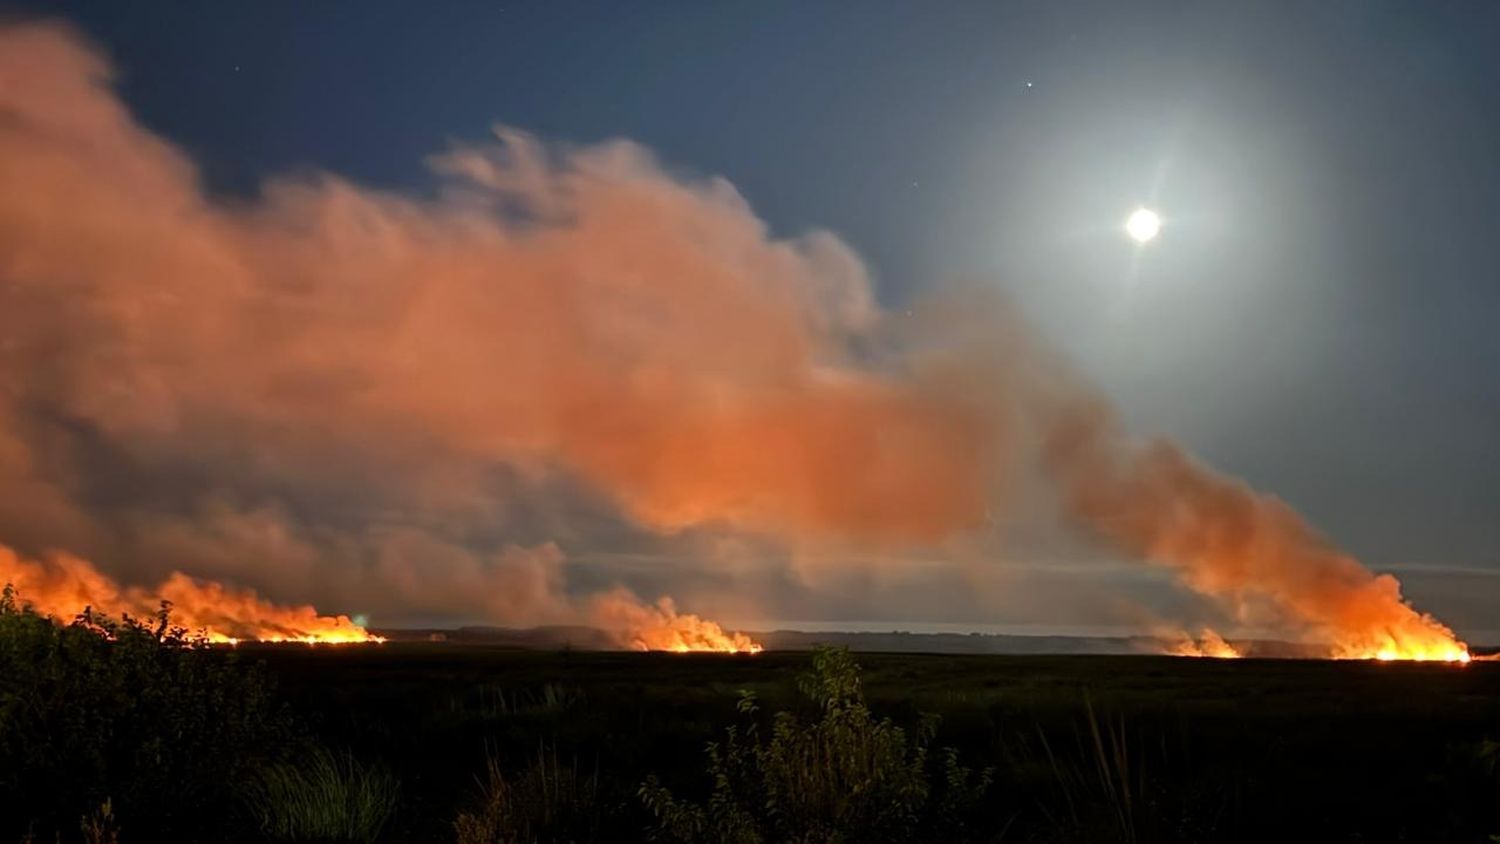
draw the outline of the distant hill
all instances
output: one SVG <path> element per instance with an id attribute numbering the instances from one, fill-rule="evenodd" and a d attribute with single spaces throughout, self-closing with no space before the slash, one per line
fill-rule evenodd
<path id="1" fill-rule="evenodd" d="M 1027 635 L 977 633 L 863 632 L 774 630 L 765 632 L 746 632 L 769 650 L 808 650 L 817 645 L 842 646 L 856 651 L 906 653 L 1048 655 L 1087 654 L 1162 654 L 1165 642 L 1149 636 L 1097 636 Z M 619 650 L 615 640 L 603 631 L 585 626 L 552 626 L 520 629 L 484 626 L 467 626 L 453 629 L 431 628 L 400 628 L 371 630 L 393 642 L 438 641 L 532 650 L 555 650 L 563 648 L 582 650 Z M 1290 658 L 1317 656 L 1308 646 L 1276 641 L 1235 641 L 1234 645 L 1250 656 Z"/>
<path id="2" fill-rule="evenodd" d="M 465 626 L 457 628 L 405 628 L 371 629 L 372 632 L 394 642 L 406 642 L 423 641 L 508 647 L 525 650 L 556 650 L 562 648 L 573 648 L 579 650 L 619 650 L 614 638 L 599 629 L 583 626 L 548 626 L 524 629 L 483 626 Z"/>
<path id="3" fill-rule="evenodd" d="M 878 632 L 861 632 L 777 630 L 750 635 L 770 650 L 805 650 L 821 644 L 846 647 L 856 651 L 948 653 L 957 654 L 1123 654 L 1160 652 L 1159 643 L 1146 638 L 1040 635 L 929 633 L 900 631 Z"/>

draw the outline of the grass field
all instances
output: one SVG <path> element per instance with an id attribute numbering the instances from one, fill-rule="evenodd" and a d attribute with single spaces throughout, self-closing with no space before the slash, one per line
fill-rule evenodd
<path id="1" fill-rule="evenodd" d="M 868 703 L 875 714 L 914 727 L 923 712 L 940 716 L 933 745 L 955 747 L 965 765 L 994 768 L 994 778 L 967 834 L 978 840 L 1263 841 L 1485 841 L 1500 830 L 1500 788 L 1491 741 L 1500 739 L 1500 664 L 1438 665 L 1139 657 L 955 656 L 857 653 Z M 795 677 L 808 666 L 809 654 L 780 652 L 743 656 L 524 651 L 435 643 L 348 648 L 241 648 L 241 656 L 264 659 L 290 707 L 322 743 L 393 771 L 400 779 L 399 803 L 384 833 L 388 840 L 452 840 L 454 815 L 479 800 L 481 777 L 491 762 L 514 775 L 547 767 L 590 785 L 584 838 L 638 840 L 649 818 L 636 792 L 651 773 L 681 795 L 707 794 L 703 747 L 736 721 L 740 690 L 754 691 L 764 712 L 788 709 L 813 719 L 817 713 L 797 695 Z"/>
<path id="2" fill-rule="evenodd" d="M 625 841 L 816 842 L 1489 842 L 1500 821 L 1500 663 L 1429 664 L 1120 656 L 1012 656 L 773 651 L 751 656 L 528 650 L 458 642 L 210 647 L 157 619 L 117 622 L 85 614 L 65 627 L 16 605 L 0 595 L 0 841 L 112 843 L 139 841 L 455 842 L 462 844 Z"/>

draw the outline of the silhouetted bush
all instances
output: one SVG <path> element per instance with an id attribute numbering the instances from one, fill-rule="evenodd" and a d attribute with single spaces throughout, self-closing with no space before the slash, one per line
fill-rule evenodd
<path id="1" fill-rule="evenodd" d="M 789 711 L 775 714 L 768 737 L 762 737 L 754 695 L 744 692 L 739 709 L 748 719 L 743 728 L 729 727 L 724 741 L 708 745 L 708 774 L 714 786 L 705 804 L 678 799 L 652 776 L 639 792 L 656 823 L 647 833 L 655 840 L 689 842 L 798 842 L 808 844 L 963 840 L 962 820 L 990 787 L 993 771 L 974 772 L 959 765 L 956 751 L 943 754 L 943 776 L 936 780 L 941 794 L 936 800 L 927 751 L 936 726 L 935 716 L 924 716 L 914 733 L 872 715 L 863 698 L 859 668 L 846 649 L 821 649 L 814 654 L 812 670 L 801 678 L 799 688 L 822 709 L 820 719 L 804 725 Z"/>
<path id="2" fill-rule="evenodd" d="M 235 805 L 233 794 L 254 761 L 285 746 L 288 723 L 274 703 L 265 673 L 171 625 L 167 604 L 150 622 L 127 617 L 117 621 L 86 612 L 64 626 L 19 605 L 8 585 L 0 599 L 0 801 L 0 839 L 13 840 L 28 833 L 44 841 L 77 833 L 80 819 L 95 815 L 106 804 L 122 829 L 148 831 L 153 840 L 170 836 L 198 841 L 230 838 L 223 826 Z"/>

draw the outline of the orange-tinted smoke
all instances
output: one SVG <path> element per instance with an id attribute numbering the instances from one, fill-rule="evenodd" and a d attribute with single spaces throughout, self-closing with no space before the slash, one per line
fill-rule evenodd
<path id="1" fill-rule="evenodd" d="M 83 559 L 59 554 L 45 561 L 24 559 L 11 549 L 0 545 L 0 583 L 15 588 L 18 602 L 62 622 L 69 621 L 86 609 L 114 618 L 125 616 L 146 620 L 158 613 L 163 601 L 170 603 L 170 622 L 217 643 L 251 641 L 335 644 L 384 641 L 344 616 L 322 616 L 312 606 L 279 606 L 260 599 L 254 592 L 201 581 L 175 572 L 153 589 L 122 586 Z"/>
<path id="2" fill-rule="evenodd" d="M 559 150 L 507 129 L 493 146 L 457 148 L 432 160 L 443 179 L 438 197 L 424 200 L 362 188 L 330 175 L 268 182 L 254 199 L 227 201 L 208 195 L 182 152 L 138 125 L 110 90 L 108 63 L 55 25 L 0 29 L 0 431 L 0 530 L 27 532 L 27 547 L 72 547 L 76 536 L 113 553 L 115 539 L 151 548 L 158 510 L 104 514 L 87 494 L 88 462 L 58 458 L 55 424 L 100 439 L 129 466 L 215 465 L 226 480 L 254 474 L 257 494 L 325 484 L 333 459 L 370 474 L 395 502 L 385 509 L 342 516 L 361 527 L 288 527 L 306 568 L 351 558 L 350 570 L 310 579 L 360 589 L 372 555 L 392 601 L 464 600 L 486 577 L 430 571 L 440 557 L 372 552 L 387 532 L 423 532 L 409 547 L 449 548 L 484 530 L 483 492 L 466 467 L 508 466 L 534 477 L 562 471 L 604 497 L 635 524 L 663 533 L 706 524 L 794 541 L 822 539 L 903 547 L 941 541 L 987 522 L 1013 452 L 1012 415 L 1038 418 L 1046 461 L 1075 517 L 1121 549 L 1171 566 L 1189 587 L 1226 603 L 1266 602 L 1297 628 L 1330 640 L 1336 655 L 1456 658 L 1465 651 L 1447 628 L 1405 605 L 1394 578 L 1376 576 L 1323 541 L 1284 505 L 1204 469 L 1167 444 L 1140 449 L 1122 437 L 1092 400 L 1056 413 L 1034 385 L 1015 391 L 1010 375 L 1047 355 L 983 309 L 899 336 L 877 307 L 861 261 L 831 234 L 774 239 L 727 182 L 669 176 L 640 147 L 624 142 Z M 172 523 L 193 550 L 221 541 Z M 658 605 L 660 627 L 695 626 Z M 1078 390 L 1065 368 L 1045 367 L 1048 379 Z M 257 576 L 280 582 L 274 555 Z M 477 606 L 524 610 L 474 595 Z"/>
<path id="3" fill-rule="evenodd" d="M 1124 440 L 1108 409 L 1093 399 L 1062 403 L 1048 421 L 1045 457 L 1072 512 L 1105 538 L 1126 549 L 1175 570 L 1188 587 L 1235 607 L 1254 602 L 1266 602 L 1293 626 L 1330 645 L 1331 657 L 1468 661 L 1468 647 L 1437 620 L 1412 608 L 1403 598 L 1396 578 L 1375 574 L 1325 540 L 1283 502 L 1209 470 L 1168 442 L 1139 446 Z"/>
<path id="4" fill-rule="evenodd" d="M 134 122 L 108 89 L 106 65 L 54 27 L 22 27 L 0 35 L 0 183 L 0 271 L 8 281 L 0 327 L 11 341 L 6 368 L 47 367 L 52 377 L 42 399 L 146 451 L 210 420 L 228 418 L 262 449 L 291 450 L 292 440 L 331 431 L 344 446 L 436 441 L 479 459 L 564 466 L 603 491 L 637 521 L 665 531 L 710 521 L 781 533 L 929 540 L 982 513 L 987 488 L 973 448 L 988 427 L 985 411 L 960 393 L 918 392 L 906 382 L 852 364 L 847 339 L 876 321 L 868 279 L 858 259 L 832 235 L 774 240 L 727 182 L 668 178 L 643 149 L 623 141 L 559 152 L 509 129 L 490 147 L 458 148 L 432 161 L 448 181 L 442 199 L 423 201 L 367 190 L 329 176 L 271 183 L 254 203 L 220 202 L 203 195 L 190 161 Z"/>

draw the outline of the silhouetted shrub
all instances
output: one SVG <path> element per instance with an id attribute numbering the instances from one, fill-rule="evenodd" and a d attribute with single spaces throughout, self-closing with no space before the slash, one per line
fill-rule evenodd
<path id="1" fill-rule="evenodd" d="M 740 709 L 748 718 L 743 728 L 729 727 L 724 741 L 708 745 L 708 774 L 714 785 L 706 804 L 678 799 L 653 776 L 644 783 L 639 794 L 656 821 L 649 833 L 656 840 L 690 842 L 800 842 L 804 844 L 963 839 L 961 820 L 990 787 L 992 771 L 975 773 L 959 765 L 956 751 L 943 754 L 942 796 L 934 801 L 928 754 L 937 719 L 926 715 L 913 733 L 872 715 L 864 702 L 858 667 L 846 649 L 821 649 L 814 654 L 812 670 L 801 678 L 799 688 L 822 709 L 820 719 L 806 725 L 786 711 L 774 715 L 769 736 L 762 737 L 754 695 L 743 692 Z"/>
<path id="2" fill-rule="evenodd" d="M 148 830 L 153 839 L 173 835 L 199 841 L 225 838 L 224 820 L 234 806 L 233 791 L 256 758 L 283 747 L 287 722 L 273 702 L 265 673 L 171 625 L 167 605 L 149 622 L 127 617 L 116 621 L 85 612 L 64 626 L 19 605 L 9 586 L 0 597 L 0 801 L 0 839 L 14 840 L 27 832 L 45 840 L 77 832 L 79 821 L 108 804 L 122 829 Z"/>

